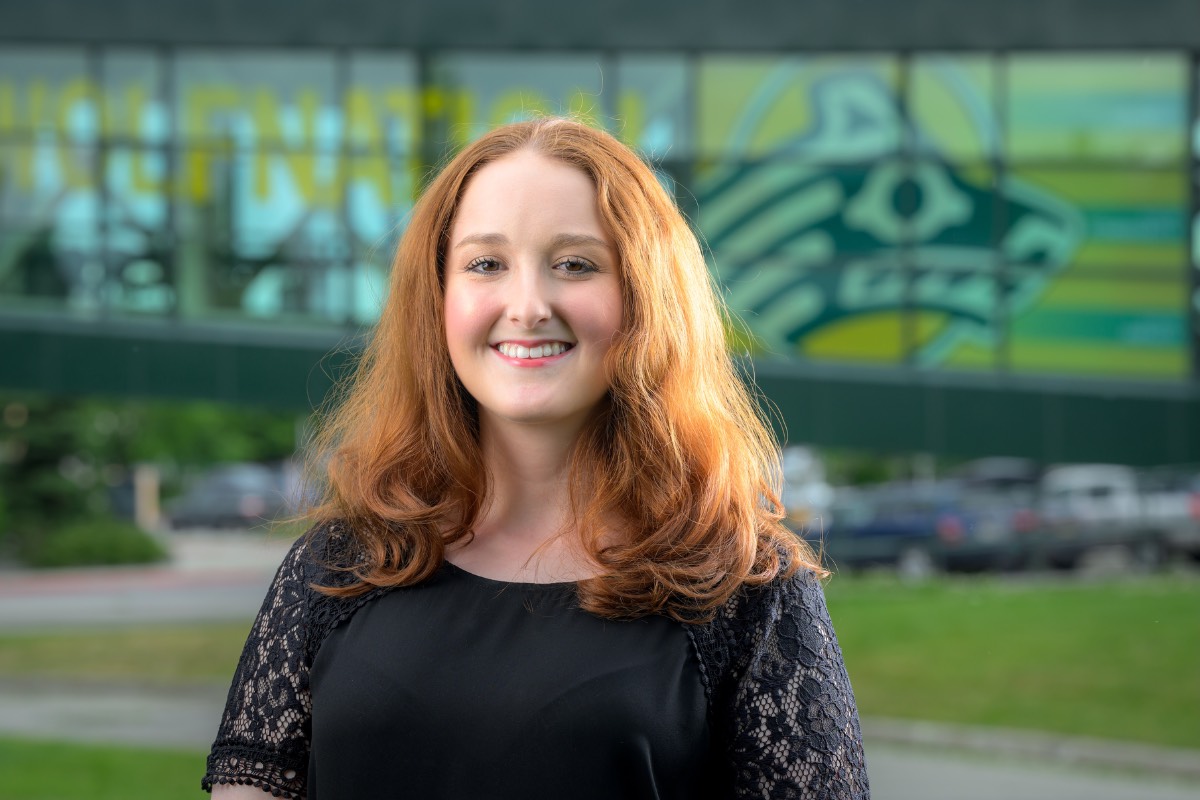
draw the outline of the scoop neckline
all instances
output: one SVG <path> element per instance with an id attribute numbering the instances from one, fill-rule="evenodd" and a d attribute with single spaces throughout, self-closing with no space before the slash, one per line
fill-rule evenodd
<path id="1" fill-rule="evenodd" d="M 451 571 L 478 583 L 495 587 L 506 587 L 535 590 L 540 589 L 548 589 L 577 588 L 579 581 L 537 582 L 506 581 L 501 579 L 489 578 L 469 571 L 449 561 L 444 559 L 442 564 Z"/>

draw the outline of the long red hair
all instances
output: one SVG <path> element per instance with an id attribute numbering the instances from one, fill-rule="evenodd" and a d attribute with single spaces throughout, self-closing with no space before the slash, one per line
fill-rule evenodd
<path id="1" fill-rule="evenodd" d="M 725 314 L 695 235 L 652 171 L 637 155 L 609 134 L 570 120 L 550 118 L 498 127 L 464 149 L 435 177 L 415 206 L 392 266 L 390 291 L 372 340 L 315 437 L 314 463 L 323 465 L 324 501 L 310 512 L 314 522 L 341 521 L 362 555 L 349 586 L 322 589 L 334 595 L 355 595 L 377 586 L 410 586 L 428 578 L 441 566 L 446 546 L 470 536 L 485 506 L 489 480 L 480 450 L 475 406 L 452 370 L 443 327 L 443 266 L 447 235 L 465 186 L 478 168 L 524 148 L 580 168 L 595 184 L 600 212 L 618 250 L 624 307 L 623 327 L 608 353 L 609 400 L 582 433 L 568 463 L 576 532 L 603 574 L 578 584 L 582 608 L 608 618 L 660 613 L 691 621 L 707 618 L 743 584 L 760 584 L 803 567 L 827 575 L 805 543 L 783 526 L 777 484 L 781 474 L 778 449 L 753 396 L 738 375 L 725 344 Z M 603 538 L 615 519 L 623 535 L 617 544 Z"/>

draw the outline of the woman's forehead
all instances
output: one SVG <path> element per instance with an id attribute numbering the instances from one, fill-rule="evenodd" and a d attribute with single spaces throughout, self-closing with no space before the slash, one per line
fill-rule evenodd
<path id="1" fill-rule="evenodd" d="M 543 239 L 555 237 L 567 244 L 584 244 L 590 240 L 611 248 L 613 240 L 601 216 L 595 185 L 584 171 L 566 162 L 531 151 L 519 151 L 489 163 L 474 173 L 464 188 L 450 226 L 450 245 L 453 249 L 465 243 L 486 244 L 504 244 L 503 240 L 536 236 Z"/>

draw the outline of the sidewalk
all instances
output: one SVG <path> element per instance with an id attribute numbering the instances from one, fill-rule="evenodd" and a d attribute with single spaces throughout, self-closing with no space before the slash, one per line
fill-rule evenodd
<path id="1" fill-rule="evenodd" d="M 942 734 L 961 734 L 965 729 L 914 723 L 926 727 L 925 733 L 906 743 L 891 723 L 875 724 L 868 720 L 864 729 L 873 800 L 1139 800 L 1200 800 L 1200 780 L 1188 780 L 1156 771 L 1132 772 L 1108 765 L 1101 769 L 1055 762 L 1004 747 L 1002 737 L 988 737 L 1002 745 L 996 752 L 925 746 L 918 743 L 936 729 Z M 198 686 L 173 689 L 0 681 L 0 735 L 84 742 L 99 742 L 206 753 L 214 737 L 227 692 L 223 686 Z M 976 730 L 967 740 L 984 733 Z"/>
<path id="2" fill-rule="evenodd" d="M 0 630 L 122 624 L 238 620 L 251 618 L 260 605 L 278 564 L 291 544 L 290 540 L 258 534 L 228 533 L 171 534 L 167 541 L 172 557 L 167 564 L 123 567 L 0 572 Z"/>

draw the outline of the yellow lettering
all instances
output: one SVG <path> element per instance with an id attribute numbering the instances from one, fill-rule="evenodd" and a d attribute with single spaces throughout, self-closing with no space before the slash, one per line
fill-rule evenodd
<path id="1" fill-rule="evenodd" d="M 141 140 L 141 128 L 144 110 L 147 104 L 147 93 L 145 87 L 140 85 L 131 85 L 126 90 L 126 107 L 122 116 L 128 121 L 124 130 L 116 131 L 126 135 L 133 141 Z M 129 151 L 130 187 L 134 192 L 156 194 L 161 192 L 163 188 L 162 181 L 150 175 L 146 165 L 146 152 L 135 146 Z M 114 121 L 109 119 L 110 124 Z"/>
<path id="2" fill-rule="evenodd" d="M 16 176 L 16 185 L 20 190 L 28 191 L 33 189 L 33 175 L 32 166 L 34 158 L 33 148 L 25 144 L 12 144 L 10 145 L 0 145 L 0 183 L 11 180 L 11 176 Z"/>
<path id="3" fill-rule="evenodd" d="M 23 120 L 18 118 L 16 98 L 17 88 L 12 81 L 0 82 L 0 133 L 10 133 L 35 127 L 37 121 L 33 118 Z M 33 188 L 33 151 L 30 146 L 23 144 L 15 144 L 4 148 L 7 156 L 8 165 L 3 171 L 5 176 L 16 176 L 17 185 L 25 191 Z M 44 98 L 44 86 L 40 90 Z M 31 88 L 31 109 L 33 91 Z"/>
<path id="4" fill-rule="evenodd" d="M 275 164 L 283 163 L 294 183 L 296 191 L 306 203 L 312 204 L 318 201 L 318 190 L 315 172 L 315 160 L 310 149 L 315 146 L 314 135 L 317 98 L 310 92 L 301 93 L 297 100 L 297 109 L 300 115 L 301 127 L 300 141 L 291 143 L 285 142 L 280 122 L 281 114 L 277 98 L 268 89 L 260 89 L 255 96 L 255 126 L 259 141 L 283 148 L 282 152 L 257 152 L 254 163 L 254 190 L 257 197 L 264 200 L 270 197 L 273 187 L 272 174 Z M 322 201 L 328 192 L 322 192 Z"/>
<path id="5" fill-rule="evenodd" d="M 645 125 L 645 115 L 643 98 L 639 93 L 632 91 L 625 91 L 620 94 L 617 101 L 618 135 L 628 145 L 635 146 L 643 133 Z"/>
<path id="6" fill-rule="evenodd" d="M 384 105 L 398 130 L 402 132 L 403 139 L 398 145 L 412 153 L 420 148 L 421 137 L 421 121 L 422 117 L 417 108 L 418 102 L 416 93 L 409 89 L 392 89 L 384 93 Z M 427 115 L 441 114 L 446 104 L 439 90 L 430 87 L 420 97 L 420 104 Z"/>
<path id="7" fill-rule="evenodd" d="M 351 158 L 350 169 L 350 184 L 365 183 L 374 189 L 380 202 L 386 208 L 391 206 L 392 198 L 390 174 L 386 157 L 375 155 L 369 156 L 356 156 Z"/>
<path id="8" fill-rule="evenodd" d="M 29 124 L 32 129 L 48 124 L 49 91 L 44 81 L 35 81 L 29 87 L 29 105 L 30 111 Z"/>
<path id="9" fill-rule="evenodd" d="M 16 86 L 10 81 L 0 81 L 0 133 L 11 133 L 17 131 L 16 110 Z"/>
<path id="10" fill-rule="evenodd" d="M 210 124 L 210 115 L 215 111 L 239 108 L 241 97 L 236 88 L 229 86 L 193 86 L 184 98 L 184 135 L 201 139 L 223 132 Z M 202 147 L 188 150 L 180 173 L 181 189 L 193 202 L 201 202 L 210 198 L 212 192 L 209 170 L 212 148 Z M 226 152 L 228 141 L 221 141 L 216 149 L 220 153 Z"/>
<path id="11" fill-rule="evenodd" d="M 45 81 L 35 80 L 28 85 L 27 91 L 28 101 L 27 108 L 28 114 L 23 118 L 18 114 L 16 97 L 18 93 L 17 86 L 11 82 L 0 83 L 0 131 L 8 132 L 22 130 L 32 130 L 50 124 L 47 117 L 48 99 L 48 91 Z"/>
<path id="12" fill-rule="evenodd" d="M 89 142 L 94 141 L 94 133 L 73 128 L 72 121 L 78 115 L 94 114 L 98 111 L 95 100 L 97 91 L 94 83 L 87 79 L 76 79 L 66 83 L 59 94 L 56 124 L 61 140 Z M 89 158 L 84 153 L 64 144 L 58 149 L 58 160 L 64 183 L 68 188 L 79 189 L 91 187 L 95 181 Z"/>
<path id="13" fill-rule="evenodd" d="M 352 87 L 347 91 L 345 103 L 345 115 L 348 139 L 353 146 L 377 149 L 382 141 L 382 129 L 380 120 L 370 94 L 362 87 Z"/>
<path id="14" fill-rule="evenodd" d="M 90 151 L 64 144 L 56 147 L 55 152 L 64 186 L 69 189 L 88 189 L 93 187 L 95 183 Z"/>
<path id="15" fill-rule="evenodd" d="M 464 146 L 469 143 L 471 124 L 474 120 L 475 97 L 470 91 L 461 87 L 455 94 L 457 113 L 455 119 L 455 138 L 460 145 Z"/>
<path id="16" fill-rule="evenodd" d="M 430 86 L 425 88 L 422 94 L 422 103 L 423 111 L 426 116 L 433 117 L 441 116 L 445 115 L 446 101 L 445 95 L 439 86 Z"/>
<path id="17" fill-rule="evenodd" d="M 116 126 L 111 126 L 116 130 L 135 140 L 141 139 L 141 127 L 143 123 L 143 116 L 147 103 L 147 92 L 145 87 L 140 85 L 129 85 L 125 93 L 125 107 L 123 117 L 126 122 L 122 129 Z"/>
<path id="18" fill-rule="evenodd" d="M 58 112 L 56 121 L 57 129 L 61 135 L 71 138 L 82 139 L 86 137 L 78 135 L 72 136 L 72 119 L 78 114 L 96 114 L 98 110 L 96 102 L 97 89 L 94 83 L 87 79 L 76 79 L 66 83 L 62 88 L 58 100 Z M 95 137 L 87 137 L 90 140 Z"/>
<path id="19" fill-rule="evenodd" d="M 140 193 L 159 194 L 163 189 L 163 182 L 150 174 L 146 165 L 147 154 L 143 150 L 135 148 L 130 152 L 130 187 L 135 192 Z"/>

